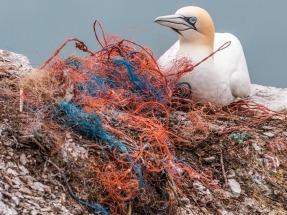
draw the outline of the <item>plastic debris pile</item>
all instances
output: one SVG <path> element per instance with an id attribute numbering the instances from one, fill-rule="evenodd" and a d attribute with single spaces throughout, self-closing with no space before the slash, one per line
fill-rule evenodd
<path id="1" fill-rule="evenodd" d="M 102 152 L 99 156 L 89 155 L 90 161 L 93 165 L 97 186 L 101 187 L 101 191 L 89 197 L 98 202 L 93 204 L 82 200 L 72 193 L 72 197 L 92 210 L 95 214 L 122 214 L 127 212 L 131 206 L 134 211 L 152 213 L 160 211 L 164 213 L 175 211 L 180 202 L 179 198 L 184 195 L 187 186 L 186 179 L 196 179 L 208 184 L 211 180 L 206 176 L 197 173 L 193 168 L 177 159 L 174 152 L 174 144 L 173 139 L 176 135 L 169 131 L 169 115 L 174 106 L 171 98 L 175 90 L 175 82 L 178 77 L 167 77 L 161 73 L 151 51 L 131 41 L 121 40 L 114 36 L 102 34 L 103 38 L 101 42 L 96 31 L 97 20 L 94 24 L 95 36 L 102 49 L 95 53 L 89 50 L 84 43 L 75 38 L 67 40 L 40 69 L 22 78 L 21 86 L 23 91 L 24 110 L 27 110 L 44 119 L 42 127 L 52 128 L 50 137 L 56 145 L 50 146 L 52 152 L 57 152 L 64 143 L 61 136 L 64 128 L 73 130 L 88 140 L 92 140 L 94 144 L 100 147 Z M 66 59 L 62 59 L 57 56 L 61 49 L 70 41 L 76 41 L 76 47 L 90 55 L 86 57 L 70 57 Z M 176 74 L 180 75 L 185 71 L 190 70 L 191 66 L 183 63 Z M 119 129 L 118 124 L 123 125 L 127 129 Z M 48 119 L 52 119 L 54 123 L 49 123 Z"/>
<path id="2" fill-rule="evenodd" d="M 99 52 L 93 52 L 82 42 L 75 38 L 66 40 L 63 44 L 42 67 L 32 72 L 25 59 L 14 62 L 13 53 L 0 52 L 0 138 L 3 162 L 10 168 L 11 160 L 18 166 L 20 153 L 32 158 L 25 166 L 36 179 L 56 190 L 56 197 L 43 192 L 40 207 L 49 206 L 56 198 L 73 213 L 85 213 L 87 208 L 94 214 L 194 214 L 261 213 L 263 209 L 274 213 L 285 214 L 284 206 L 286 201 L 286 112 L 274 112 L 264 107 L 245 100 L 241 100 L 223 108 L 216 107 L 211 104 L 196 104 L 189 97 L 192 89 L 186 84 L 175 86 L 176 79 L 187 70 L 192 70 L 192 66 L 182 61 L 172 69 L 170 75 L 163 75 L 155 62 L 151 51 L 131 41 L 119 39 L 112 35 L 104 35 L 101 43 L 95 30 L 95 35 L 101 47 Z M 33 206 L 38 205 L 25 196 L 18 196 L 22 202 L 16 207 L 14 199 L 9 196 L 18 195 L 18 186 L 13 184 L 19 177 L 12 172 L 3 172 L 2 177 L 5 194 L 1 200 L 20 213 L 29 210 L 23 202 L 28 202 Z M 61 49 L 70 41 L 76 41 L 76 47 L 87 53 L 88 57 L 70 57 L 66 59 L 57 57 Z M 61 175 L 63 186 L 58 186 L 58 175 Z M 12 144 L 15 156 L 11 154 Z M 40 213 L 47 209 L 41 207 Z M 66 188 L 66 194 L 61 193 Z M 65 198 L 68 194 L 72 198 Z"/>

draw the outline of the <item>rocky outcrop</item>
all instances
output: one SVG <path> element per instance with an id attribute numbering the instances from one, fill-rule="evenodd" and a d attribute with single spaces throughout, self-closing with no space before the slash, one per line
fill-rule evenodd
<path id="1" fill-rule="evenodd" d="M 271 110 L 276 111 L 282 111 L 287 110 L 287 88 L 279 88 L 254 84 L 252 86 L 252 91 L 249 100 L 255 103 L 260 104 L 266 107 Z"/>
<path id="2" fill-rule="evenodd" d="M 26 74 L 34 69 L 33 68 L 31 65 L 27 57 L 23 55 L 19 54 L 18 54 L 4 50 L 0 50 L 0 76 L 4 76 L 9 75 L 9 76 L 17 74 L 17 75 Z"/>
<path id="3" fill-rule="evenodd" d="M 12 104 L 18 95 L 17 90 L 19 77 L 30 72 L 35 69 L 30 64 L 28 58 L 22 55 L 0 49 L 0 214 L 7 215 L 27 214 L 31 215 L 44 214 L 42 215 L 59 214 L 65 215 L 72 214 L 89 214 L 86 209 L 77 204 L 72 200 L 72 207 L 69 206 L 70 197 L 63 188 L 59 177 L 45 167 L 37 168 L 40 162 L 45 165 L 38 152 L 32 145 L 20 143 L 22 139 L 29 143 L 29 138 L 33 138 L 33 135 L 24 136 L 16 131 L 17 126 L 19 122 L 15 118 L 21 117 L 18 111 L 18 108 L 14 108 Z M 13 89 L 10 98 L 7 86 Z M 73 155 L 75 151 L 73 147 Z"/>
<path id="4" fill-rule="evenodd" d="M 206 141 L 200 141 L 200 147 L 190 150 L 180 149 L 179 141 L 177 141 L 179 159 L 185 162 L 190 162 L 201 171 L 216 170 L 215 181 L 223 190 L 212 190 L 199 181 L 189 182 L 192 186 L 191 193 L 192 197 L 180 199 L 182 206 L 178 210 L 178 215 L 193 214 L 215 214 L 211 212 L 217 210 L 216 214 L 287 214 L 285 206 L 286 198 L 286 155 L 286 138 L 287 134 L 285 121 L 277 118 L 266 121 L 264 125 L 250 127 L 250 133 L 233 133 L 233 135 L 219 135 L 223 129 L 237 127 L 239 122 L 244 122 L 244 117 L 240 114 L 240 120 L 219 117 L 215 120 L 213 114 L 210 118 L 208 124 L 198 125 L 191 135 L 191 129 L 199 118 L 195 117 L 195 121 L 190 120 L 193 116 L 188 113 L 182 111 L 173 113 L 170 117 L 170 124 L 172 133 L 190 140 L 194 140 L 194 136 L 202 133 L 209 128 Z M 27 135 L 23 135 L 19 126 L 19 118 L 28 116 L 24 114 L 19 114 L 18 105 L 11 106 L 7 101 L 11 100 L 9 96 L 1 96 L 1 81 L 0 84 L 0 214 L 89 214 L 86 208 L 77 203 L 70 197 L 64 184 L 57 175 L 60 174 L 43 158 L 44 144 L 36 140 L 32 131 Z M 258 103 L 277 111 L 285 110 L 287 106 L 286 89 L 253 85 L 250 101 Z M 0 50 L 0 80 L 16 78 L 33 70 L 27 58 L 22 55 Z M 59 163 L 66 162 L 65 158 L 69 158 L 75 169 L 76 160 L 82 160 L 86 165 L 87 151 L 84 144 L 80 146 L 73 141 L 70 133 L 63 133 L 65 141 L 59 154 Z M 16 93 L 15 99 L 18 99 L 18 87 L 15 91 L 15 83 L 11 87 Z M 81 191 L 75 182 L 74 187 L 77 192 Z M 127 129 L 125 125 L 120 129 Z M 71 170 L 70 176 L 74 177 Z"/>

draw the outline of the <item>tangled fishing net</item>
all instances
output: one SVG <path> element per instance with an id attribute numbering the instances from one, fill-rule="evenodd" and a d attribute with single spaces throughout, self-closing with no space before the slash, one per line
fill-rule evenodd
<path id="1" fill-rule="evenodd" d="M 180 146 L 191 147 L 196 142 L 207 138 L 209 134 L 208 122 L 200 116 L 215 111 L 205 106 L 194 109 L 195 104 L 184 98 L 176 96 L 183 89 L 178 89 L 175 83 L 186 71 L 192 70 L 193 66 L 182 61 L 173 68 L 174 72 L 164 75 L 158 66 L 151 51 L 131 41 L 104 34 L 101 25 L 96 21 L 94 25 L 95 36 L 102 50 L 93 53 L 82 41 L 75 38 L 66 40 L 60 48 L 56 50 L 52 57 L 37 70 L 21 78 L 21 99 L 22 108 L 33 116 L 26 128 L 31 133 L 41 130 L 46 130 L 45 137 L 37 137 L 48 140 L 49 144 L 44 147 L 50 151 L 50 156 L 58 153 L 65 144 L 65 131 L 72 131 L 79 135 L 83 147 L 90 148 L 87 163 L 77 167 L 83 175 L 76 175 L 80 181 L 89 176 L 91 186 L 85 200 L 78 196 L 79 190 L 75 191 L 69 186 L 66 176 L 64 180 L 72 197 L 96 214 L 131 214 L 131 210 L 141 214 L 168 214 L 175 213 L 180 204 L 180 197 L 189 196 L 189 190 L 192 186 L 191 181 L 196 179 L 209 188 L 217 187 L 213 182 L 210 176 L 203 173 L 199 173 L 189 164 L 177 158 L 175 148 Z M 76 42 L 76 47 L 89 55 L 84 57 L 74 56 L 64 59 L 58 57 L 59 52 L 70 41 Z M 176 122 L 180 114 L 184 114 L 188 122 Z M 102 32 L 102 40 L 100 40 L 96 29 L 98 23 Z M 221 117 L 227 117 L 226 111 Z M 188 110 L 187 114 L 179 111 Z"/>
<path id="2" fill-rule="evenodd" d="M 175 89 L 175 82 L 178 77 L 168 78 L 161 72 L 151 51 L 133 42 L 102 34 L 102 43 L 98 37 L 96 30 L 97 22 L 94 22 L 94 29 L 96 38 L 102 49 L 95 53 L 88 49 L 83 42 L 75 38 L 67 40 L 40 69 L 22 78 L 21 85 L 23 93 L 24 110 L 32 111 L 46 122 L 42 127 L 60 127 L 58 131 L 51 129 L 50 138 L 54 139 L 55 145 L 50 148 L 52 152 L 57 152 L 64 143 L 61 137 L 63 128 L 69 128 L 101 148 L 102 153 L 98 157 L 90 155 L 89 158 L 93 164 L 95 177 L 98 184 L 102 189 L 100 193 L 95 194 L 97 200 L 96 209 L 92 204 L 84 203 L 96 213 L 108 214 L 125 213 L 130 203 L 138 212 L 148 207 L 152 210 L 174 211 L 179 203 L 179 196 L 184 195 L 183 182 L 186 178 L 196 178 L 207 183 L 208 177 L 199 174 L 188 165 L 177 159 L 174 152 L 174 139 L 176 135 L 169 131 L 169 114 L 173 107 L 171 99 Z M 76 41 L 76 47 L 90 55 L 86 57 L 70 57 L 66 59 L 62 59 L 57 56 L 61 49 L 70 41 Z M 181 71 L 176 73 L 178 75 L 190 69 L 189 65 L 182 64 Z"/>

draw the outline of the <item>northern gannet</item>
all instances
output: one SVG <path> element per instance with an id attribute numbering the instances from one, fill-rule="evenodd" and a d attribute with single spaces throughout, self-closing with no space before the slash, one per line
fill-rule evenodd
<path id="1" fill-rule="evenodd" d="M 230 46 L 218 52 L 195 68 L 192 72 L 187 73 L 180 78 L 178 83 L 185 82 L 189 83 L 192 89 L 192 97 L 195 101 L 210 102 L 220 106 L 225 106 L 231 103 L 238 97 L 247 97 L 250 93 L 251 85 L 247 65 L 242 47 L 240 41 L 233 35 L 229 33 L 216 33 L 212 19 L 206 10 L 193 6 L 180 8 L 174 15 L 160 16 L 155 19 L 156 23 L 169 27 L 179 34 L 179 40 L 159 58 L 158 63 L 167 72 L 177 60 L 184 57 L 191 61 L 194 64 L 202 60 L 225 43 L 231 41 Z"/>

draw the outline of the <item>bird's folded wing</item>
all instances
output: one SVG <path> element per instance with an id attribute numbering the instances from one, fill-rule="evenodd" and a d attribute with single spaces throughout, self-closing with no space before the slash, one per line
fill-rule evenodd
<path id="1" fill-rule="evenodd" d="M 179 49 L 179 41 L 177 41 L 174 45 L 169 48 L 158 60 L 158 63 L 161 68 L 165 71 L 168 71 L 173 65 L 176 59 L 176 55 Z"/>
<path id="2" fill-rule="evenodd" d="M 219 72 L 222 72 L 222 75 L 226 77 L 230 77 L 230 90 L 234 97 L 247 97 L 250 93 L 250 80 L 249 76 L 248 69 L 243 49 L 239 40 L 233 35 L 229 33 L 215 33 L 215 39 L 214 50 L 216 50 L 226 42 L 231 41 L 231 45 L 225 49 L 221 51 L 216 53 L 215 58 L 216 67 Z"/>

